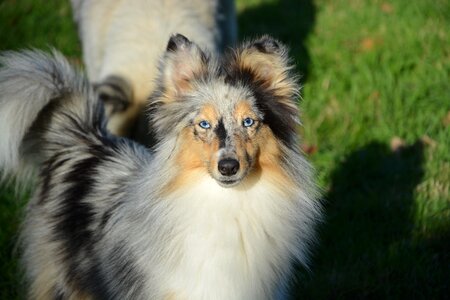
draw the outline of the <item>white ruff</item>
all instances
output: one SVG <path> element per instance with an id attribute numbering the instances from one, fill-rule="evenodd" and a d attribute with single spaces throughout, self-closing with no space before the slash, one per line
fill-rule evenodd
<path id="1" fill-rule="evenodd" d="M 302 223 L 303 217 L 301 209 L 304 193 L 282 192 L 266 180 L 261 179 L 255 184 L 249 187 L 225 188 L 219 186 L 210 176 L 203 176 L 190 186 L 176 191 L 153 207 L 152 212 L 153 223 L 152 227 L 158 226 L 158 233 L 152 232 L 146 234 L 155 235 L 150 239 L 158 243 L 147 246 L 158 253 L 156 261 L 154 253 L 149 257 L 144 254 L 141 263 L 149 274 L 154 274 L 158 287 L 163 289 L 158 291 L 152 290 L 150 294 L 166 297 L 171 296 L 183 299 L 269 299 L 273 298 L 281 279 L 288 275 L 293 258 L 303 259 L 303 245 L 298 243 L 299 232 L 298 225 Z M 287 194 L 295 195 L 295 199 L 288 199 Z M 140 250 L 149 253 L 149 248 Z M 160 240 L 166 240 L 161 245 Z"/>

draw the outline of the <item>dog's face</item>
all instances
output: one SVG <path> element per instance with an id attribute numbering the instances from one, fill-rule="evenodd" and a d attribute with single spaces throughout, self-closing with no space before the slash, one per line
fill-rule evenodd
<path id="1" fill-rule="evenodd" d="M 264 133 L 261 113 L 254 104 L 254 98 L 243 89 L 238 89 L 219 83 L 213 83 L 203 89 L 203 95 L 196 95 L 198 101 L 202 102 L 195 113 L 189 126 L 184 129 L 182 137 L 184 148 L 180 157 L 180 165 L 192 167 L 192 163 L 196 161 L 222 186 L 232 186 L 238 184 L 247 176 L 257 160 L 262 137 Z M 218 89 L 222 93 L 215 93 Z M 196 160 L 191 157 L 197 156 Z"/>
<path id="2" fill-rule="evenodd" d="M 252 43 L 248 43 L 224 56 L 221 61 L 213 60 L 194 44 L 180 34 L 171 38 L 161 68 L 160 85 L 154 99 L 157 104 L 153 117 L 156 132 L 161 140 L 176 134 L 178 149 L 175 159 L 182 173 L 193 171 L 204 170 L 224 187 L 236 186 L 244 180 L 267 170 L 275 170 L 281 159 L 280 146 L 291 147 L 294 141 L 297 116 L 296 100 L 298 89 L 295 79 L 291 76 L 285 49 L 279 43 L 268 37 L 264 37 Z"/>

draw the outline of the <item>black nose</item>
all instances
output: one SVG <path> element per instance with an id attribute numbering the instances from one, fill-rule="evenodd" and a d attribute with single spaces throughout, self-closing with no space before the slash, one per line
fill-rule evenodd
<path id="1" fill-rule="evenodd" d="M 239 163 L 236 159 L 232 159 L 226 158 L 228 159 L 223 159 L 219 161 L 218 166 L 219 171 L 222 175 L 229 176 L 235 175 L 239 169 Z"/>

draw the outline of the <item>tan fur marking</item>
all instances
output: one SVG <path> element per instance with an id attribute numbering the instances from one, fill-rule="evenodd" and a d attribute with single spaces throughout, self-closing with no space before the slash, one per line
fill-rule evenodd
<path id="1" fill-rule="evenodd" d="M 203 106 L 203 107 L 198 118 L 196 119 L 204 119 L 212 123 L 211 125 L 215 125 L 217 123 L 218 115 L 216 111 L 216 110 L 212 104 L 210 104 Z"/>
<path id="2" fill-rule="evenodd" d="M 55 243 L 47 243 L 45 247 L 37 247 L 35 251 L 29 256 L 25 258 L 27 265 L 31 263 L 35 265 L 40 267 L 38 272 L 35 271 L 36 275 L 30 285 L 29 296 L 30 299 L 37 299 L 41 300 L 48 299 L 52 299 L 54 296 L 55 283 L 58 282 L 59 275 L 61 272 L 57 265 L 55 265 L 53 260 L 48 259 L 50 253 L 54 253 L 57 246 Z M 40 224 L 31 224 L 43 230 L 47 230 L 41 227 Z"/>
<path id="3" fill-rule="evenodd" d="M 263 176 L 270 176 L 276 183 L 284 185 L 293 185 L 294 183 L 292 179 L 285 173 L 280 164 L 281 154 L 277 140 L 268 126 L 263 125 L 260 130 L 258 136 L 258 142 L 260 150 L 258 158 L 258 166 L 261 170 Z"/>
<path id="4" fill-rule="evenodd" d="M 264 81 L 271 85 L 270 83 L 276 83 L 280 81 L 276 79 L 282 79 L 283 72 L 285 67 L 279 57 L 275 55 L 261 53 L 253 49 L 246 49 L 241 52 L 239 63 L 239 68 L 248 68 L 254 71 L 259 78 Z"/>
<path id="5" fill-rule="evenodd" d="M 187 184 L 192 181 L 195 181 L 200 176 L 207 173 L 208 165 L 215 163 L 208 160 L 214 155 L 213 154 L 218 151 L 219 144 L 217 140 L 210 144 L 204 142 L 200 140 L 195 139 L 191 128 L 185 128 L 180 135 L 180 145 L 183 145 L 183 149 L 179 150 L 175 158 L 178 175 L 171 181 L 167 185 L 163 193 L 170 193 L 180 189 L 180 187 Z"/>
<path id="6" fill-rule="evenodd" d="M 259 120 L 258 122 L 257 116 L 254 112 L 249 102 L 245 101 L 240 101 L 236 106 L 234 113 L 235 117 L 241 124 L 243 120 L 248 117 L 252 118 L 255 122 L 255 124 L 251 127 L 246 129 L 249 136 L 251 137 L 256 131 L 256 127 L 257 129 Z"/>
<path id="7" fill-rule="evenodd" d="M 194 139 L 193 135 L 191 132 L 190 128 L 186 128 L 182 133 L 180 137 L 180 141 L 183 146 L 183 148 L 178 154 L 176 158 L 177 163 L 180 169 L 185 170 L 190 170 L 199 168 L 203 167 L 204 163 L 204 157 L 201 156 L 203 143 L 200 142 Z"/>
<path id="8" fill-rule="evenodd" d="M 294 78 L 288 78 L 288 72 L 291 68 L 286 60 L 282 57 L 278 55 L 262 53 L 254 49 L 243 49 L 237 59 L 238 67 L 242 69 L 249 69 L 253 71 L 259 79 L 264 83 L 265 87 L 270 89 L 275 95 L 280 97 L 282 104 L 290 107 L 295 110 L 297 109 L 296 104 L 290 99 L 298 93 L 297 86 Z"/>
<path id="9" fill-rule="evenodd" d="M 192 180 L 196 180 L 200 174 L 204 174 L 210 172 L 209 168 L 217 166 L 216 154 L 219 149 L 219 141 L 216 137 L 210 141 L 208 139 L 209 130 L 204 130 L 198 127 L 198 123 L 203 120 L 209 121 L 213 128 L 217 123 L 218 115 L 214 105 L 204 105 L 194 123 L 198 130 L 198 138 L 194 136 L 192 128 L 185 128 L 180 135 L 180 140 L 179 144 L 184 148 L 179 150 L 175 159 L 177 166 L 179 175 L 174 178 L 167 186 L 165 192 L 169 193 L 178 189 Z"/>
<path id="10" fill-rule="evenodd" d="M 178 300 L 182 299 L 182 298 L 178 296 L 175 292 L 171 292 L 167 293 L 164 297 L 164 300 Z"/>
<path id="11" fill-rule="evenodd" d="M 49 266 L 41 269 L 43 271 L 38 274 L 31 286 L 30 291 L 30 299 L 44 300 L 51 299 L 55 299 L 55 283 L 58 282 L 60 270 L 59 272 L 53 267 Z M 82 292 L 72 288 L 71 295 L 66 299 L 73 300 L 91 300 L 92 297 Z M 65 286 L 66 290 L 69 286 Z"/>
<path id="12" fill-rule="evenodd" d="M 237 104 L 234 111 L 235 117 L 237 120 L 241 120 L 247 117 L 255 118 L 256 116 L 252 109 L 252 108 L 249 102 L 247 101 L 241 101 L 237 103 Z"/>

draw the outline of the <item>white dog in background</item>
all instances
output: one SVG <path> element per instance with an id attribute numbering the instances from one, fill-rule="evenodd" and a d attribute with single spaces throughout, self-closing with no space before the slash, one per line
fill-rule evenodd
<path id="1" fill-rule="evenodd" d="M 98 97 L 104 101 L 109 118 L 108 129 L 115 134 L 129 136 L 145 144 L 151 144 L 145 110 L 147 99 L 154 90 L 159 60 L 172 33 L 180 33 L 188 37 L 202 47 L 220 55 L 227 47 L 236 44 L 237 30 L 234 0 L 166 0 L 71 0 L 75 19 L 78 25 L 83 51 L 83 57 L 89 80 L 95 84 Z"/>

